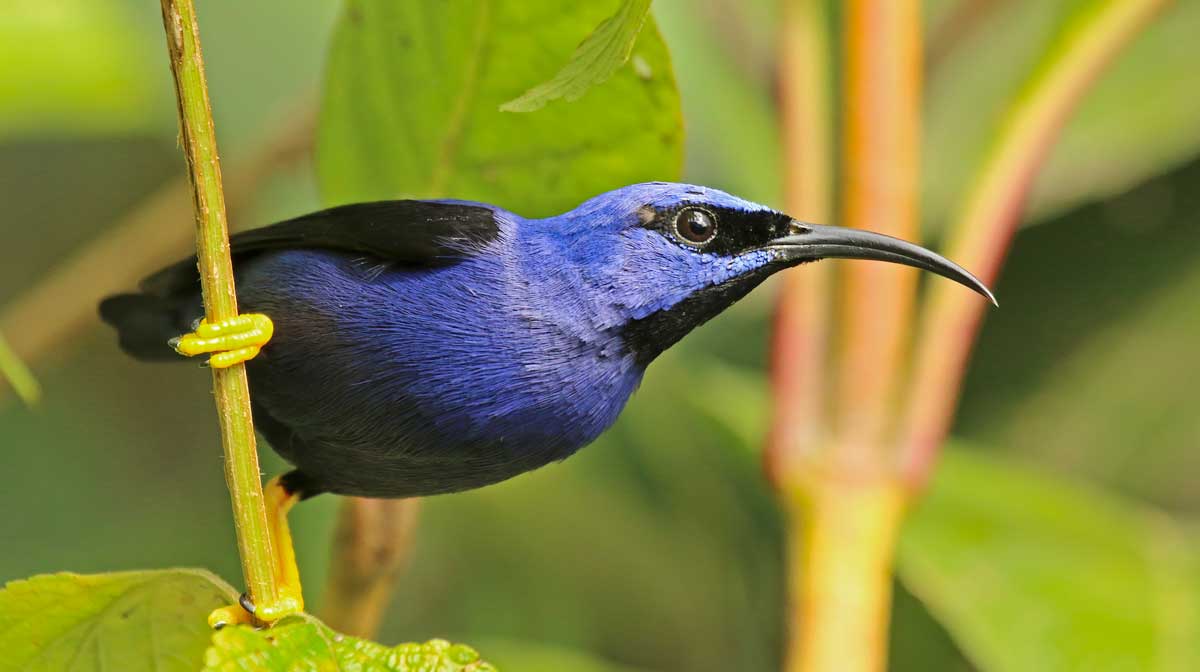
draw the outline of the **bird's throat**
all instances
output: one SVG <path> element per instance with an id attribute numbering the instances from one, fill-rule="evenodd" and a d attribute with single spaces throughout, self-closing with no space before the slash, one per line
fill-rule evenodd
<path id="1" fill-rule="evenodd" d="M 625 346 L 633 355 L 637 364 L 644 367 L 694 329 L 703 324 L 742 298 L 771 275 L 772 270 L 766 267 L 758 271 L 734 278 L 722 283 L 709 286 L 694 293 L 670 307 L 655 312 L 642 318 L 631 320 L 621 329 L 621 337 Z"/>

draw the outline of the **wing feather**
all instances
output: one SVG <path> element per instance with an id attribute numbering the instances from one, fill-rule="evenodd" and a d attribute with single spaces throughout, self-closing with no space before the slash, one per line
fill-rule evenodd
<path id="1" fill-rule="evenodd" d="M 500 230 L 493 210 L 481 205 L 451 201 L 393 200 L 339 206 L 236 234 L 230 240 L 231 252 L 236 263 L 263 252 L 288 249 L 320 249 L 361 254 L 383 262 L 414 266 L 428 266 L 452 263 L 495 238 Z M 194 291 L 198 283 L 195 255 L 168 267 L 143 280 L 141 287 L 144 292 L 159 296 L 169 296 Z"/>

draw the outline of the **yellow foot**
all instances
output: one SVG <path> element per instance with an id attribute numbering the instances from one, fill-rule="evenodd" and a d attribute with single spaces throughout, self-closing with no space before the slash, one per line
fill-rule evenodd
<path id="1" fill-rule="evenodd" d="M 208 623 L 214 629 L 220 629 L 227 626 L 247 624 L 258 622 L 269 624 L 291 615 L 303 612 L 303 600 L 297 591 L 294 595 L 290 589 L 281 589 L 278 597 L 266 604 L 256 605 L 244 593 L 237 604 L 219 608 L 209 614 Z"/>
<path id="2" fill-rule="evenodd" d="M 244 592 L 239 599 L 239 603 L 219 608 L 210 613 L 208 620 L 209 625 L 214 629 L 220 629 L 224 627 L 255 623 L 254 614 L 256 608 Z"/>
<path id="3" fill-rule="evenodd" d="M 254 358 L 273 335 L 273 323 L 265 314 L 249 313 L 216 323 L 201 320 L 196 326 L 194 332 L 173 339 L 168 343 L 179 353 L 188 357 L 210 353 L 208 364 L 214 368 L 225 368 Z"/>
<path id="4" fill-rule="evenodd" d="M 299 499 L 299 495 L 288 490 L 280 477 L 275 477 L 264 486 L 264 497 L 272 549 L 275 555 L 274 579 L 276 594 L 258 603 L 254 603 L 244 594 L 239 603 L 215 610 L 209 615 L 209 624 L 214 628 L 255 622 L 272 623 L 287 616 L 302 612 L 304 608 L 301 584 L 287 518 L 288 511 Z"/>

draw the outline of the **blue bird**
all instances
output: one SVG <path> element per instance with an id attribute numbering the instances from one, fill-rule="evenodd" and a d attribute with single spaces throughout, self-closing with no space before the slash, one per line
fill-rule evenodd
<path id="1" fill-rule="evenodd" d="M 628 186 L 593 198 L 568 213 L 544 219 L 527 219 L 491 205 L 454 200 L 374 202 L 336 207 L 231 237 L 240 308 L 250 313 L 227 325 L 194 324 L 203 314 L 195 258 L 171 266 L 145 280 L 140 293 L 110 297 L 101 304 L 101 317 L 117 328 L 122 348 L 140 360 L 180 359 L 176 353 L 211 354 L 215 367 L 246 359 L 256 425 L 270 445 L 297 468 L 275 482 L 288 502 L 325 492 L 370 497 L 413 497 L 460 491 L 495 483 L 572 455 L 612 425 L 654 359 L 696 327 L 720 313 L 777 271 L 822 258 L 874 259 L 910 265 L 944 275 L 992 299 L 989 290 L 967 271 L 922 247 L 867 231 L 810 224 L 717 190 L 685 184 L 651 183 Z"/>

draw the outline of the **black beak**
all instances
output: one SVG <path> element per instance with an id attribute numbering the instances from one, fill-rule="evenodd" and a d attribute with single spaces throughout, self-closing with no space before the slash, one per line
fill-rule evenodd
<path id="1" fill-rule="evenodd" d="M 977 292 L 998 305 L 992 292 L 976 277 L 958 265 L 923 247 L 889 236 L 853 228 L 815 225 L 794 220 L 790 223 L 788 235 L 773 240 L 766 248 L 781 254 L 784 260 L 796 262 L 811 261 L 827 258 L 863 259 L 892 262 L 927 270 L 955 281 Z"/>

